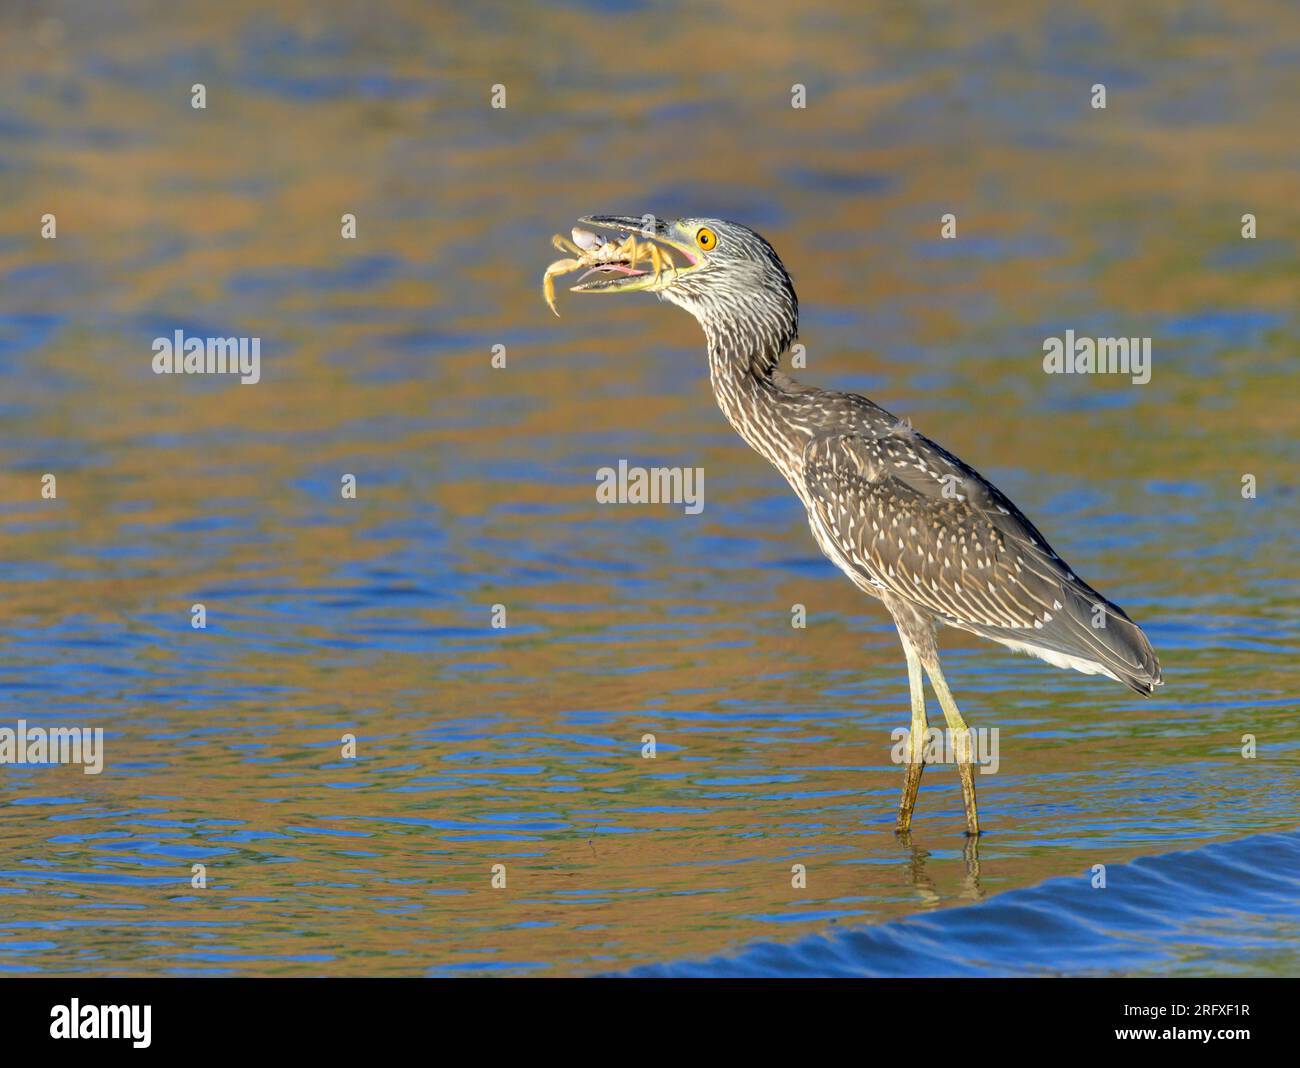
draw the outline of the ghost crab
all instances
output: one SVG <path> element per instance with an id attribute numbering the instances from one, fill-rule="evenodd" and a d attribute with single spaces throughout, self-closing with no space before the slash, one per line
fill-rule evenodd
<path id="1" fill-rule="evenodd" d="M 555 302 L 554 277 L 586 268 L 588 272 L 579 279 L 579 284 L 590 275 L 595 273 L 634 276 L 647 275 L 639 267 L 640 262 L 648 260 L 653 272 L 652 281 L 657 284 L 666 268 L 675 274 L 677 269 L 672 257 L 652 241 L 638 241 L 635 233 L 629 233 L 623 240 L 605 239 L 593 232 L 575 227 L 571 230 L 572 241 L 556 233 L 551 242 L 558 251 L 574 254 L 572 258 L 564 258 L 550 264 L 543 275 L 543 291 L 546 302 L 558 318 L 559 314 Z"/>

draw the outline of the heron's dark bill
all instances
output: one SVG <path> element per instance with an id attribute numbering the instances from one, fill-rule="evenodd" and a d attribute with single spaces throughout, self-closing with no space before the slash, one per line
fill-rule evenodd
<path id="1" fill-rule="evenodd" d="M 621 236 L 633 234 L 657 246 L 663 259 L 664 269 L 659 274 L 626 261 L 616 261 L 591 268 L 570 288 L 570 292 L 592 292 L 615 293 L 665 289 L 679 277 L 700 265 L 700 254 L 695 248 L 671 236 L 668 225 L 656 219 L 653 229 L 645 225 L 646 218 L 623 216 L 594 215 L 582 217 L 579 221 L 584 224 L 615 231 Z M 684 266 L 673 256 L 674 251 L 686 260 Z"/>

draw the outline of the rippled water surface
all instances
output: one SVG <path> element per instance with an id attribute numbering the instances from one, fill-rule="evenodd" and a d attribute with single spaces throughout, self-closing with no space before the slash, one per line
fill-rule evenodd
<path id="1" fill-rule="evenodd" d="M 834 926 L 789 944 L 757 943 L 737 953 L 704 961 L 684 960 L 638 967 L 631 974 L 656 977 L 736 977 L 793 976 L 922 977 L 1170 975 L 1202 976 L 1208 971 L 1225 976 L 1284 974 L 1294 963 L 1294 945 L 1300 933 L 1295 904 L 1300 887 L 1300 834 L 1264 834 L 1110 867 L 1106 882 L 1065 877 L 1000 894 L 983 903 L 941 910 L 931 917 L 903 919 L 872 926 Z M 1222 891 L 1231 885 L 1231 899 Z"/>
<path id="2" fill-rule="evenodd" d="M 804 951 L 859 926 L 912 948 L 908 971 L 1005 973 L 1023 964 L 1023 904 L 1059 915 L 1057 970 L 1300 973 L 1294 830 L 1300 825 L 1295 536 L 1297 290 L 1300 22 L 1292 5 L 997 4 L 998 11 L 842 3 L 782 13 L 757 4 L 558 4 L 525 12 L 492 5 L 261 5 L 235 0 L 217 7 L 71 3 L 6 7 L 0 24 L 0 725 L 102 727 L 108 756 L 98 777 L 67 766 L 0 766 L 0 971 L 16 974 L 583 974 L 724 959 L 776 944 L 758 972 L 886 970 Z M 760 229 L 781 253 L 800 291 L 808 381 L 864 391 L 995 478 L 1080 573 L 1145 625 L 1168 683 L 1154 700 L 954 634 L 944 635 L 947 676 L 971 723 L 1000 730 L 1001 769 L 979 780 L 986 837 L 967 849 L 954 769 L 927 770 L 910 846 L 891 833 L 900 776 L 889 735 L 908 718 L 905 666 L 889 619 L 820 557 L 789 488 L 728 429 L 710 395 L 701 334 L 691 318 L 648 297 L 561 297 L 556 320 L 539 295 L 550 235 L 591 211 L 726 216 Z M 1152 952 L 1071 932 L 1073 910 L 1103 864 L 1114 886 L 1160 862 L 1166 914 L 1141 927 Z M 262 338 L 259 385 L 151 373 L 151 339 L 177 331 Z M 1042 339 L 1065 332 L 1153 338 L 1152 382 L 1042 374 Z M 597 505 L 595 470 L 619 462 L 704 468 L 706 507 Z M 935 925 L 975 904 L 959 945 L 930 958 Z M 943 213 L 957 214 L 958 240 L 938 240 Z M 357 215 L 358 240 L 340 239 L 342 213 Z M 1093 83 L 1108 85 L 1105 111 L 1087 106 Z"/>

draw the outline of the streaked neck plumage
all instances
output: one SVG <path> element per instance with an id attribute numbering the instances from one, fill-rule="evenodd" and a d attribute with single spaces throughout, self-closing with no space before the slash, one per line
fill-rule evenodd
<path id="1" fill-rule="evenodd" d="M 812 390 L 797 383 L 779 369 L 782 357 L 797 337 L 797 300 L 787 279 L 785 290 L 765 286 L 741 307 L 722 301 L 700 301 L 694 309 L 706 335 L 711 384 L 719 407 L 733 428 L 754 450 L 771 462 L 797 491 L 801 487 L 802 450 L 815 428 L 810 423 L 807 396 Z"/>

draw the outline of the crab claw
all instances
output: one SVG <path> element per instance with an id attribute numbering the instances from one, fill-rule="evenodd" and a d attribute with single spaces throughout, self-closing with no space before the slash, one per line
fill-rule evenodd
<path id="1" fill-rule="evenodd" d="M 601 238 L 594 232 L 575 227 L 571 232 L 574 244 L 586 252 L 592 252 L 599 248 L 602 243 Z"/>

